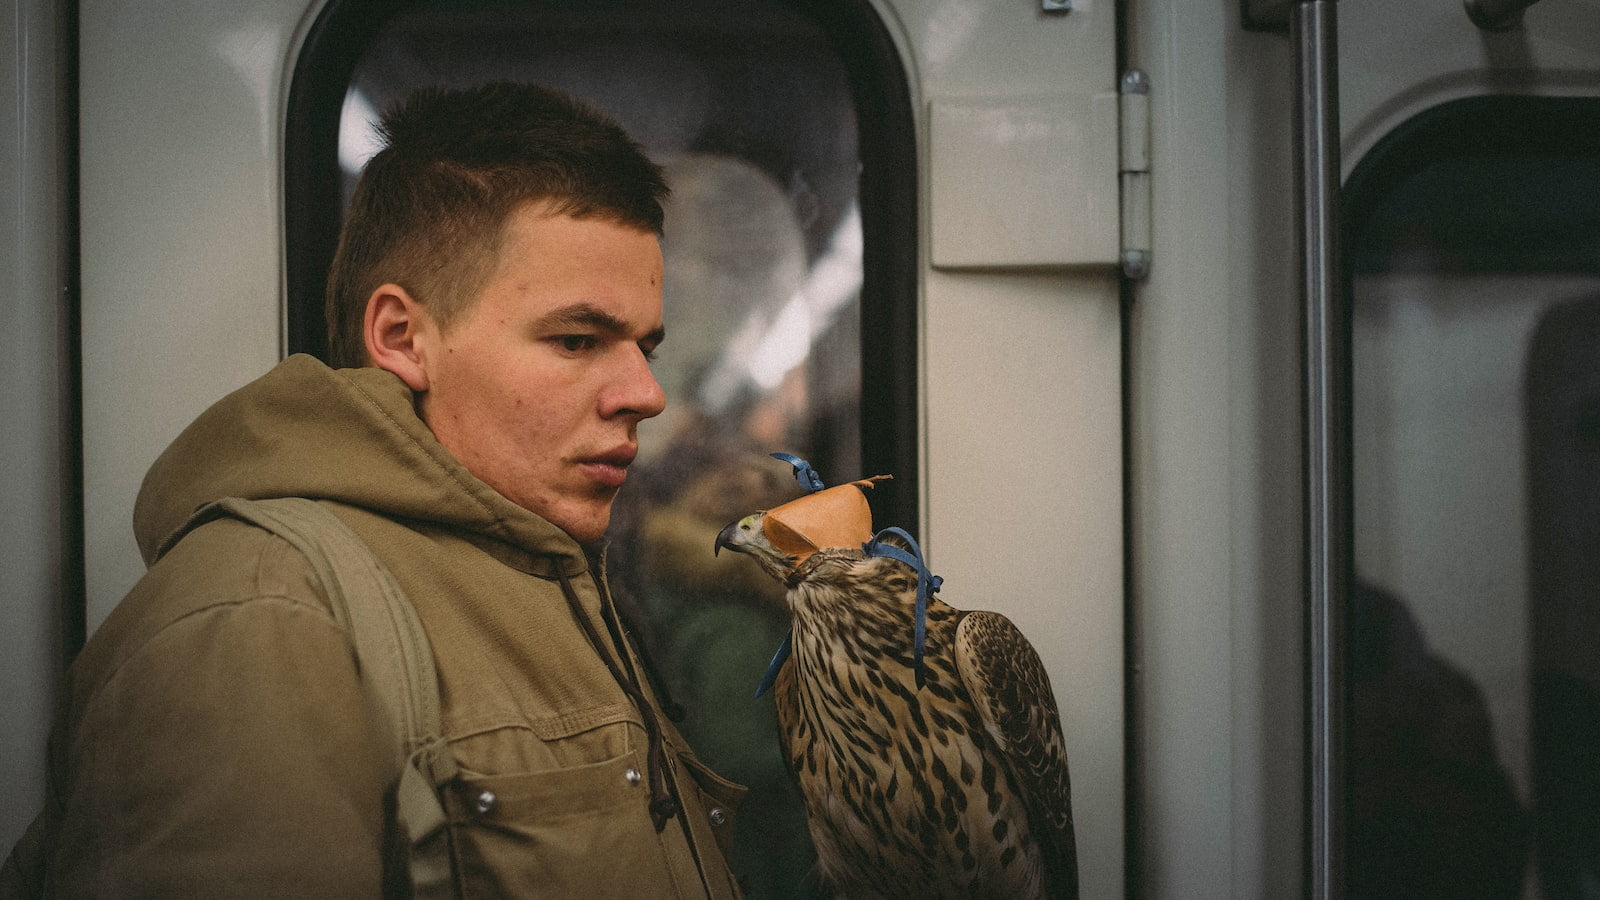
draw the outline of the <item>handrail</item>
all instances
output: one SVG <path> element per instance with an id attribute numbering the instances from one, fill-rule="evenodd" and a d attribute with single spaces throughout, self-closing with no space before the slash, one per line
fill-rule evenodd
<path id="1" fill-rule="evenodd" d="M 1291 13 L 1290 31 L 1298 92 L 1295 121 L 1297 199 L 1301 221 L 1298 237 L 1304 311 L 1304 500 L 1306 568 L 1306 685 L 1307 895 L 1322 900 L 1343 896 L 1342 822 L 1343 818 L 1343 622 L 1351 571 L 1348 315 L 1343 315 L 1338 237 L 1340 184 L 1336 17 L 1334 0 L 1300 0 Z"/>

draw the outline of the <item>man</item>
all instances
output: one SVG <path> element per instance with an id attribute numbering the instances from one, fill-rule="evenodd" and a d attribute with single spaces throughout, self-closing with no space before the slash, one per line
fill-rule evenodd
<path id="1" fill-rule="evenodd" d="M 193 510 L 223 496 L 317 498 L 362 538 L 404 588 L 434 649 L 445 736 L 462 773 L 442 790 L 456 884 L 465 896 L 728 896 L 738 894 L 721 850 L 741 790 L 701 767 L 660 710 L 606 592 L 600 543 L 637 447 L 639 421 L 661 413 L 665 400 L 648 364 L 662 338 L 661 173 L 615 124 L 565 97 L 536 87 L 505 85 L 419 94 L 383 122 L 387 144 L 362 173 L 329 280 L 330 351 L 339 370 L 296 356 L 205 412 L 154 464 L 140 492 L 134 527 L 151 570 L 95 635 L 76 663 L 50 751 L 49 878 L 59 894 L 366 896 L 405 891 L 405 864 L 394 848 L 395 735 L 362 683 L 348 636 L 334 620 L 304 557 L 278 537 L 232 518 L 189 527 Z"/>

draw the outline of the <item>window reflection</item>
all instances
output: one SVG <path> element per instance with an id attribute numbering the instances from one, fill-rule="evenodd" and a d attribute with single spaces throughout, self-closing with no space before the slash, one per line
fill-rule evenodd
<path id="1" fill-rule="evenodd" d="M 1529 555 L 1534 666 L 1532 672 L 1534 774 L 1541 877 L 1548 897 L 1594 896 L 1600 889 L 1600 652 L 1600 473 L 1600 289 L 1552 307 L 1542 316 L 1530 346 L 1526 390 L 1528 413 Z"/>

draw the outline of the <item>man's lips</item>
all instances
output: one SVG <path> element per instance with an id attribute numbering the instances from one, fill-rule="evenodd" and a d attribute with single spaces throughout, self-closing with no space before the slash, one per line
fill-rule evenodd
<path id="1" fill-rule="evenodd" d="M 578 460 L 579 469 L 591 480 L 609 488 L 620 488 L 627 479 L 627 468 L 633 461 L 636 455 L 636 449 L 630 446 L 620 448 Z"/>

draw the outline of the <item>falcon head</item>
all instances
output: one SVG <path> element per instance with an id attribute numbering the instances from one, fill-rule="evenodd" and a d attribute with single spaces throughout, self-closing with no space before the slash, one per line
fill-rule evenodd
<path id="1" fill-rule="evenodd" d="M 749 556 L 771 577 L 788 587 L 816 580 L 863 582 L 882 584 L 889 595 L 902 596 L 908 611 L 917 585 L 916 572 L 887 559 L 869 557 L 861 547 L 829 547 L 813 551 L 788 552 L 769 536 L 769 528 L 783 534 L 781 528 L 773 529 L 767 512 L 757 512 L 728 525 L 718 534 L 714 547 L 715 554 L 724 548 Z M 906 540 L 886 533 L 878 537 L 881 544 L 911 550 Z"/>
<path id="2" fill-rule="evenodd" d="M 714 546 L 714 554 L 719 554 L 723 548 L 750 556 L 762 569 L 779 582 L 784 582 L 799 561 L 796 557 L 775 547 L 768 538 L 764 528 L 767 512 L 756 512 L 727 525 L 717 536 Z"/>
<path id="3" fill-rule="evenodd" d="M 816 491 L 771 509 L 748 516 L 724 528 L 713 547 L 717 551 L 724 547 L 754 556 L 763 569 L 780 581 L 799 564 L 822 548 L 857 548 L 872 537 L 871 512 L 863 491 L 885 475 L 875 477 Z"/>

